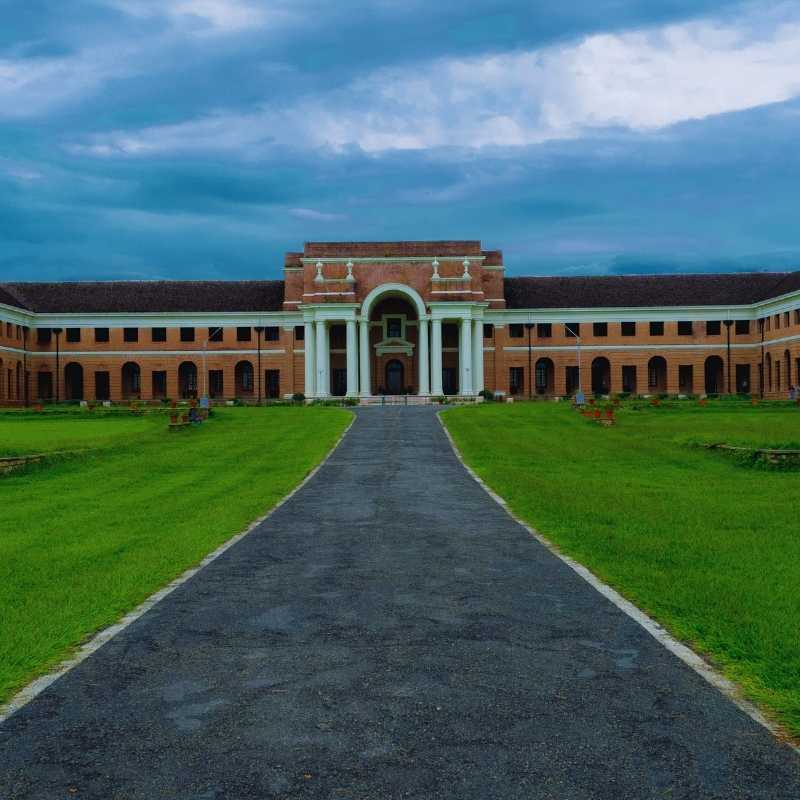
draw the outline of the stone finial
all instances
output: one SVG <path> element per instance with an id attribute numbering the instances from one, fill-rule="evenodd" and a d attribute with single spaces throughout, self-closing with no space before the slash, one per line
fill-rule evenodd
<path id="1" fill-rule="evenodd" d="M 471 276 L 469 270 L 470 263 L 468 258 L 465 258 L 463 262 L 464 271 L 461 279 L 467 280 L 471 280 Z"/>
<path id="2" fill-rule="evenodd" d="M 438 271 L 439 269 L 439 263 L 438 259 L 434 258 L 433 263 L 432 261 L 433 272 L 431 280 L 437 283 L 441 279 Z"/>
<path id="3" fill-rule="evenodd" d="M 324 283 L 324 277 L 322 271 L 323 267 L 323 263 L 319 260 L 316 264 L 316 275 L 314 279 L 315 283 Z"/>
<path id="4" fill-rule="evenodd" d="M 347 271 L 345 280 L 348 282 L 355 282 L 355 279 L 353 275 L 353 262 L 349 259 L 346 265 Z"/>

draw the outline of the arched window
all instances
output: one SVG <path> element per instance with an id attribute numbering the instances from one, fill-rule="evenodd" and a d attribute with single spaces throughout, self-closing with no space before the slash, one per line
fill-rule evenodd
<path id="1" fill-rule="evenodd" d="M 189 361 L 180 363 L 178 374 L 179 391 L 182 399 L 197 398 L 197 368 L 195 364 Z"/>
<path id="2" fill-rule="evenodd" d="M 78 362 L 70 362 L 64 367 L 64 373 L 65 399 L 75 401 L 84 399 L 84 381 L 83 368 Z"/>
<path id="3" fill-rule="evenodd" d="M 541 358 L 536 362 L 535 369 L 535 378 L 536 392 L 541 395 L 552 394 L 554 389 L 554 366 L 552 360 L 548 358 Z"/>
<path id="4" fill-rule="evenodd" d="M 656 392 L 666 392 L 667 388 L 667 362 L 662 356 L 654 356 L 648 363 L 648 390 Z"/>
<path id="5" fill-rule="evenodd" d="M 598 357 L 593 360 L 591 365 L 592 387 L 593 394 L 608 394 L 610 391 L 610 363 L 606 357 Z"/>
<path id="6" fill-rule="evenodd" d="M 724 392 L 724 365 L 721 356 L 711 356 L 706 359 L 704 368 L 705 378 L 705 394 L 718 394 Z"/>
<path id="7" fill-rule="evenodd" d="M 134 362 L 128 362 L 123 365 L 121 374 L 122 380 L 122 395 L 123 399 L 136 399 L 140 397 L 141 391 L 141 373 L 139 365 Z"/>
<path id="8" fill-rule="evenodd" d="M 235 392 L 237 396 L 244 395 L 252 395 L 254 390 L 254 372 L 253 365 L 248 361 L 239 361 L 235 367 Z"/>

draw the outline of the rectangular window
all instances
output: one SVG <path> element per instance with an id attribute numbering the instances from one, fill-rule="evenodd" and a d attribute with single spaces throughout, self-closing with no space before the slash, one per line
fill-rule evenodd
<path id="1" fill-rule="evenodd" d="M 800 309 L 794 311 L 794 324 L 800 324 Z"/>
<path id="2" fill-rule="evenodd" d="M 209 342 L 223 342 L 224 334 L 224 329 L 220 326 L 208 327 L 207 337 Z M 194 341 L 194 334 L 193 329 L 181 329 L 181 341 Z M 183 339 L 183 330 L 192 330 L 191 339 Z"/>
<path id="3" fill-rule="evenodd" d="M 781 324 L 781 318 L 779 313 L 774 315 L 774 326 L 777 331 L 780 328 Z"/>
<path id="4" fill-rule="evenodd" d="M 636 335 L 636 322 L 621 322 L 621 336 L 631 337 Z"/>
<path id="5" fill-rule="evenodd" d="M 523 338 L 524 334 L 524 326 L 518 323 L 514 323 L 509 325 L 509 338 Z"/>
<path id="6" fill-rule="evenodd" d="M 12 338 L 13 332 L 13 327 L 11 323 L 6 323 L 6 334 L 8 338 Z"/>
<path id="7" fill-rule="evenodd" d="M 691 336 L 693 333 L 693 323 L 690 321 L 679 321 L 677 325 L 678 331 L 678 335 L 687 336 Z"/>
<path id="8" fill-rule="evenodd" d="M 386 319 L 386 337 L 389 339 L 397 339 L 402 338 L 402 320 L 395 317 Z"/>
<path id="9" fill-rule="evenodd" d="M 604 322 L 594 322 L 593 325 L 593 335 L 596 337 L 606 337 L 608 333 L 608 324 Z"/>
<path id="10" fill-rule="evenodd" d="M 565 337 L 570 338 L 576 338 L 580 336 L 580 323 L 576 322 L 571 322 L 569 323 L 564 323 L 564 333 Z"/>
<path id="11" fill-rule="evenodd" d="M 524 392 L 524 367 L 511 367 L 509 371 L 509 379 L 510 395 L 518 395 Z"/>
<path id="12" fill-rule="evenodd" d="M 679 383 L 679 394 L 693 394 L 693 365 L 679 365 L 678 371 Z"/>
<path id="13" fill-rule="evenodd" d="M 295 326 L 294 331 L 295 341 L 304 341 L 305 335 L 305 329 L 303 325 Z"/>
<path id="14" fill-rule="evenodd" d="M 51 343 L 52 333 L 51 328 L 37 328 L 37 344 L 43 345 Z"/>
<path id="15" fill-rule="evenodd" d="M 37 394 L 39 399 L 44 400 L 52 399 L 53 395 L 53 387 L 52 372 L 46 371 L 42 371 L 37 374 Z"/>
<path id="16" fill-rule="evenodd" d="M 749 320 L 736 320 L 735 325 L 735 333 L 738 335 L 746 335 L 750 333 L 750 324 Z"/>
<path id="17" fill-rule="evenodd" d="M 156 399 L 162 399 L 166 397 L 167 387 L 167 375 L 166 371 L 152 371 L 152 387 L 153 397 Z"/>
<path id="18" fill-rule="evenodd" d="M 216 369 L 214 370 L 209 370 L 209 396 L 212 398 L 222 398 L 224 394 L 224 375 L 223 370 Z"/>
<path id="19" fill-rule="evenodd" d="M 492 338 L 494 334 L 494 325 L 491 323 L 483 323 L 483 338 Z"/>
<path id="20" fill-rule="evenodd" d="M 552 323 L 537 323 L 537 336 L 540 338 L 552 338 Z"/>
<path id="21" fill-rule="evenodd" d="M 138 328 L 133 328 L 127 327 L 123 329 L 123 338 L 125 342 L 138 342 Z"/>
<path id="22" fill-rule="evenodd" d="M 765 323 L 766 331 L 770 331 L 771 329 L 771 320 L 770 316 L 765 318 Z"/>
<path id="23" fill-rule="evenodd" d="M 96 343 L 104 343 L 109 342 L 109 328 L 105 327 L 94 328 L 94 335 Z"/>
<path id="24" fill-rule="evenodd" d="M 163 342 L 167 342 L 167 329 L 164 327 L 151 328 L 151 341 L 156 343 Z"/>
<path id="25" fill-rule="evenodd" d="M 265 370 L 265 393 L 267 398 L 272 399 L 276 399 L 280 397 L 280 371 L 276 369 Z"/>
<path id="26" fill-rule="evenodd" d="M 247 342 L 251 341 L 252 337 L 252 328 L 248 326 L 242 327 L 241 326 L 236 328 L 236 335 L 237 341 L 242 342 Z"/>
<path id="27" fill-rule="evenodd" d="M 180 342 L 195 342 L 195 331 L 194 327 L 180 327 Z M 210 334 L 209 339 L 213 340 Z"/>
<path id="28" fill-rule="evenodd" d="M 717 336 L 721 334 L 721 321 L 717 320 L 713 321 L 706 321 L 706 336 Z"/>
<path id="29" fill-rule="evenodd" d="M 278 326 L 267 326 L 264 330 L 264 341 L 274 342 L 279 341 L 280 337 L 280 330 Z"/>
<path id="30" fill-rule="evenodd" d="M 66 328 L 66 341 L 72 343 L 79 343 L 81 339 L 81 328 Z"/>
<path id="31" fill-rule="evenodd" d="M 790 314 L 787 310 L 787 312 L 784 312 L 784 322 L 783 320 L 784 327 L 788 327 L 790 324 Z"/>
<path id="32" fill-rule="evenodd" d="M 664 321 L 658 321 L 656 322 L 650 322 L 649 326 L 649 330 L 650 336 L 664 336 Z"/>

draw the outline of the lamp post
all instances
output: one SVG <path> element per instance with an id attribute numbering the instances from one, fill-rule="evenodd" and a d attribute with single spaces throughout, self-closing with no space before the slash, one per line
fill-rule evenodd
<path id="1" fill-rule="evenodd" d="M 260 406 L 262 400 L 262 380 L 261 357 L 261 340 L 264 330 L 264 326 L 259 325 L 254 328 L 257 335 L 257 367 L 258 371 L 257 380 L 257 401 Z"/>
<path id="2" fill-rule="evenodd" d="M 578 367 L 578 393 L 577 402 L 582 404 L 583 400 L 582 379 L 581 346 L 581 339 L 580 335 L 566 324 L 563 326 L 572 336 L 576 338 L 576 344 Z"/>
<path id="3" fill-rule="evenodd" d="M 534 323 L 530 321 L 524 324 L 528 335 L 528 374 L 529 378 L 528 385 L 528 397 L 530 401 L 532 398 L 533 383 L 532 362 L 532 330 L 534 326 Z"/>
<path id="4" fill-rule="evenodd" d="M 723 320 L 726 328 L 727 342 L 727 394 L 731 394 L 731 337 L 731 333 L 730 332 L 733 321 L 729 319 Z"/>
<path id="5" fill-rule="evenodd" d="M 55 393 L 55 402 L 59 404 L 60 396 L 59 388 L 60 384 L 60 335 L 62 332 L 62 328 L 57 327 L 52 329 L 52 331 L 56 337 L 56 360 Z"/>

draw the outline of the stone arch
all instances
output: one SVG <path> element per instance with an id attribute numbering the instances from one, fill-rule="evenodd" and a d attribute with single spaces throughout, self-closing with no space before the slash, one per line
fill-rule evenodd
<path id="1" fill-rule="evenodd" d="M 607 358 L 600 356 L 593 360 L 591 366 L 591 378 L 592 392 L 595 394 L 610 394 L 610 382 L 611 374 L 610 363 Z"/>
<path id="2" fill-rule="evenodd" d="M 663 393 L 667 391 L 667 363 L 665 358 L 661 356 L 653 356 L 648 363 L 648 389 L 656 392 Z"/>
<path id="3" fill-rule="evenodd" d="M 387 283 L 378 286 L 371 290 L 361 303 L 361 315 L 362 319 L 368 319 L 375 303 L 387 296 L 402 296 L 409 300 L 414 306 L 419 318 L 425 317 L 426 311 L 426 306 L 421 296 L 412 287 L 398 283 Z"/>
<path id="4" fill-rule="evenodd" d="M 550 358 L 544 357 L 537 360 L 535 366 L 535 389 L 537 394 L 542 395 L 550 395 L 554 393 L 554 384 L 555 370 L 553 361 Z"/>
<path id="5" fill-rule="evenodd" d="M 706 359 L 704 367 L 704 388 L 706 394 L 719 394 L 724 392 L 724 366 L 723 359 L 717 355 L 712 355 Z"/>
<path id="6" fill-rule="evenodd" d="M 182 399 L 196 398 L 198 390 L 198 373 L 197 366 L 192 361 L 186 361 L 179 364 L 178 374 L 179 392 Z"/>
<path id="7" fill-rule="evenodd" d="M 138 399 L 141 395 L 141 370 L 139 364 L 135 362 L 126 362 L 123 366 L 121 372 L 122 395 L 123 399 Z"/>
<path id="8" fill-rule="evenodd" d="M 84 400 L 84 371 L 82 365 L 76 362 L 70 362 L 64 368 L 64 392 L 66 400 Z"/>
<path id="9" fill-rule="evenodd" d="M 237 397 L 242 396 L 250 396 L 254 394 L 255 380 L 255 375 L 253 365 L 249 360 L 240 360 L 235 366 L 234 376 L 235 378 L 235 394 Z"/>

